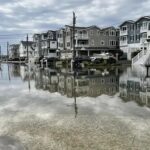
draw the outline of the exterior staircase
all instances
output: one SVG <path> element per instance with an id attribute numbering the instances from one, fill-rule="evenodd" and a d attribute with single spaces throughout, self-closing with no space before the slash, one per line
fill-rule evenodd
<path id="1" fill-rule="evenodd" d="M 148 50 L 143 50 L 134 57 L 132 59 L 132 65 L 145 65 L 147 61 L 150 56 L 150 49 L 146 49 Z"/>

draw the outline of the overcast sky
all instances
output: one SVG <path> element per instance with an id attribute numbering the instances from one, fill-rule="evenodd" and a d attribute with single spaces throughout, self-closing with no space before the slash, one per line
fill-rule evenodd
<path id="1" fill-rule="evenodd" d="M 22 35 L 10 36 L 1 36 L 2 35 L 10 34 L 31 33 L 39 32 L 44 31 L 50 29 L 57 29 L 64 26 L 66 24 L 71 24 L 72 20 L 72 12 L 75 11 L 77 16 L 77 26 L 83 26 L 96 25 L 100 27 L 109 26 L 113 26 L 111 25 L 118 26 L 123 21 L 127 19 L 136 19 L 141 16 L 150 15 L 150 0 L 0 0 L 0 42 L 2 46 L 4 52 L 5 50 L 6 41 L 12 43 L 16 41 L 22 40 L 26 39 Z"/>

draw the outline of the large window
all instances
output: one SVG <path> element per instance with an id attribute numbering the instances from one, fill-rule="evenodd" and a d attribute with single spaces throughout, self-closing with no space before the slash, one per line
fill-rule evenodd
<path id="1" fill-rule="evenodd" d="M 110 41 L 108 42 L 110 42 L 110 46 L 116 46 L 116 41 L 112 41 L 114 40 Z"/>
<path id="2" fill-rule="evenodd" d="M 142 29 L 147 29 L 148 27 L 148 22 L 143 22 L 141 28 Z"/>
<path id="3" fill-rule="evenodd" d="M 134 24 L 131 24 L 130 26 L 130 30 L 134 30 Z"/>
<path id="4" fill-rule="evenodd" d="M 122 28 L 122 31 L 126 31 L 127 29 L 126 25 L 125 27 L 124 25 Z"/>
<path id="5" fill-rule="evenodd" d="M 112 30 L 109 32 L 110 37 L 111 36 L 115 36 L 116 34 L 116 32 Z"/>
<path id="6" fill-rule="evenodd" d="M 138 33 L 136 36 L 136 41 L 139 41 L 140 39 L 140 35 Z"/>
<path id="7" fill-rule="evenodd" d="M 119 39 L 122 41 L 126 41 L 127 39 L 127 37 L 125 36 L 123 36 Z"/>
<path id="8" fill-rule="evenodd" d="M 132 34 L 130 37 L 130 41 L 134 41 L 134 36 Z"/>

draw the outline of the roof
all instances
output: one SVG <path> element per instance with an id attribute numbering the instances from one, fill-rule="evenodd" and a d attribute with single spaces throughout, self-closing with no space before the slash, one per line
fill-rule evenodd
<path id="1" fill-rule="evenodd" d="M 149 19 L 150 21 L 150 16 L 145 16 L 141 17 L 137 20 L 135 21 L 137 22 L 141 20 L 142 19 Z"/>
<path id="2" fill-rule="evenodd" d="M 150 21 L 150 16 L 143 16 L 141 17 L 135 21 L 131 20 L 124 21 L 119 27 L 125 25 L 123 24 L 128 23 L 132 24 L 141 20 L 142 19 L 149 19 Z"/>
<path id="3" fill-rule="evenodd" d="M 35 42 L 31 41 L 27 41 L 29 42 L 25 41 L 21 41 L 21 45 L 22 43 L 25 47 L 28 43 L 28 45 L 31 45 Z"/>
<path id="4" fill-rule="evenodd" d="M 102 28 L 102 30 L 115 29 L 117 29 L 113 26 L 108 27 Z"/>
<path id="5" fill-rule="evenodd" d="M 86 29 L 95 28 L 100 29 L 98 26 L 94 25 L 86 27 L 76 26 L 74 27 L 77 29 Z M 67 25 L 64 26 L 66 27 L 73 28 L 73 26 Z"/>
<path id="6" fill-rule="evenodd" d="M 128 23 L 132 24 L 136 22 L 132 20 L 126 20 L 128 21 L 124 21 L 120 26 L 122 26 L 126 23 Z"/>

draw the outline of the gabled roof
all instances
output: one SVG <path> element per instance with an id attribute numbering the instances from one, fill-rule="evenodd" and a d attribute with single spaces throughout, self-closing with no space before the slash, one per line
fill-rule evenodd
<path id="1" fill-rule="evenodd" d="M 150 21 L 150 16 L 145 16 L 141 17 L 137 20 L 135 21 L 137 22 L 141 20 L 142 19 L 149 19 Z"/>
<path id="2" fill-rule="evenodd" d="M 113 26 L 108 27 L 102 28 L 102 30 L 115 29 L 117 29 Z"/>
<path id="3" fill-rule="evenodd" d="M 26 46 L 28 45 L 26 44 L 31 45 L 35 42 L 31 41 L 27 41 L 29 42 L 25 41 L 21 41 L 21 44 L 25 46 Z"/>
<path id="4" fill-rule="evenodd" d="M 78 27 L 80 26 L 75 26 L 76 29 L 86 29 L 88 27 L 80 27 L 82 26 Z M 73 26 L 69 25 L 65 25 L 65 27 L 73 28 Z"/>
<path id="5" fill-rule="evenodd" d="M 94 25 L 93 25 L 86 28 L 89 28 L 87 29 L 94 28 L 100 29 L 98 26 Z"/>
<path id="6" fill-rule="evenodd" d="M 94 25 L 87 27 L 75 26 L 76 29 L 90 29 L 95 28 L 100 29 L 98 26 Z M 66 27 L 73 28 L 73 26 L 67 25 L 64 26 Z"/>
<path id="7" fill-rule="evenodd" d="M 132 20 L 126 20 L 128 21 L 124 21 L 119 27 L 123 26 L 125 23 L 129 23 L 132 24 L 136 22 Z"/>

